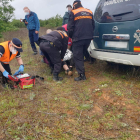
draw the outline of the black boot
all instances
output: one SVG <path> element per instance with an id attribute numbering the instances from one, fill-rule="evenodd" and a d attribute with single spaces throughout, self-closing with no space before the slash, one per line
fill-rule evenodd
<path id="1" fill-rule="evenodd" d="M 15 89 L 13 85 L 7 84 L 2 84 L 3 88 L 8 89 Z"/>
<path id="2" fill-rule="evenodd" d="M 38 53 L 36 50 L 33 54 L 33 55 L 37 55 Z"/>
<path id="3" fill-rule="evenodd" d="M 33 49 L 33 55 L 37 55 L 38 53 L 37 49 Z"/>
<path id="4" fill-rule="evenodd" d="M 0 83 L 2 84 L 3 88 L 8 89 L 9 88 L 10 89 L 14 89 L 14 86 L 9 83 L 7 79 L 8 78 L 3 77 L 1 78 L 0 76 Z"/>
<path id="5" fill-rule="evenodd" d="M 73 80 L 77 81 L 86 80 L 86 78 L 85 74 L 80 74 L 79 77 L 78 77 Z"/>
<path id="6" fill-rule="evenodd" d="M 62 81 L 64 79 L 62 77 L 58 77 L 58 73 L 54 73 L 53 76 L 53 80 L 56 81 Z"/>

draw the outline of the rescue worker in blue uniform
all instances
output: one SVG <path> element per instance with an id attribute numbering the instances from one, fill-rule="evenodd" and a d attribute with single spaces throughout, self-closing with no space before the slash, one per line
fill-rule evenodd
<path id="1" fill-rule="evenodd" d="M 86 80 L 84 64 L 84 52 L 87 51 L 88 48 L 92 39 L 93 39 L 93 34 L 95 26 L 95 23 L 93 18 L 93 14 L 90 10 L 83 7 L 80 0 L 75 0 L 73 4 L 73 9 L 70 14 L 68 25 L 68 34 L 71 39 L 72 37 L 73 45 L 73 51 L 75 66 L 78 72 L 79 76 L 80 77 L 75 78 L 75 82 L 76 81 Z"/>

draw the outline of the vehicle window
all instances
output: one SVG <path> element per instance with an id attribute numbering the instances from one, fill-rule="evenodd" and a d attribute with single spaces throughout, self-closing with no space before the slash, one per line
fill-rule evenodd
<path id="1" fill-rule="evenodd" d="M 100 1 L 96 9 L 94 16 L 95 20 L 96 20 L 101 23 L 102 23 L 119 22 L 132 20 L 139 19 L 140 17 L 140 0 L 100 0 Z"/>

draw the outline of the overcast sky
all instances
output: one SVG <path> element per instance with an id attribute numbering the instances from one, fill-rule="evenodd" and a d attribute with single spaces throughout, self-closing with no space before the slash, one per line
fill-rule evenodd
<path id="1" fill-rule="evenodd" d="M 74 0 L 13 0 L 15 1 L 11 2 L 12 5 L 15 9 L 15 18 L 18 19 L 23 18 L 25 17 L 25 13 L 24 13 L 23 9 L 25 6 L 29 7 L 30 10 L 38 14 L 39 19 L 47 19 L 56 15 L 57 14 L 61 15 L 62 17 L 67 9 L 66 10 L 66 6 L 69 4 L 71 4 L 72 5 Z M 97 4 L 99 0 L 81 0 L 82 4 L 84 7 L 89 9 L 93 11 L 94 13 Z"/>

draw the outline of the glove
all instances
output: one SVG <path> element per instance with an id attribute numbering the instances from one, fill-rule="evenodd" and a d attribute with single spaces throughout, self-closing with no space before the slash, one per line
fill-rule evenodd
<path id="1" fill-rule="evenodd" d="M 14 76 L 20 74 L 18 73 L 23 73 L 24 71 L 24 65 L 20 65 L 19 70 L 15 72 Z"/>
<path id="2" fill-rule="evenodd" d="M 3 76 L 7 78 L 8 78 L 9 73 L 5 70 L 3 73 Z"/>

